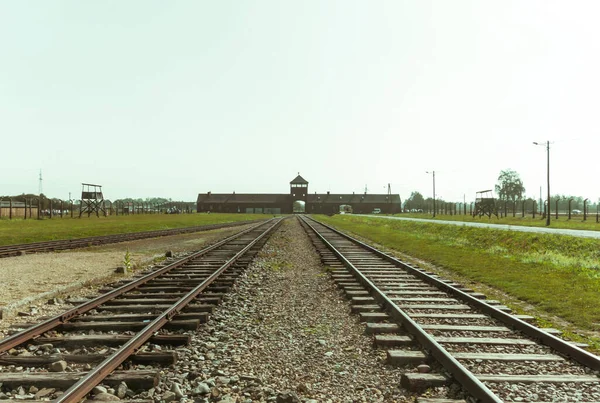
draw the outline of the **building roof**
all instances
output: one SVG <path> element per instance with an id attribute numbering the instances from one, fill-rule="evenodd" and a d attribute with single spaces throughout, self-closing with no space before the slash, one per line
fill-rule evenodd
<path id="1" fill-rule="evenodd" d="M 21 201 L 17 201 L 13 200 L 12 203 L 12 207 L 15 208 L 23 208 L 25 205 L 25 203 Z M 1 200 L 0 203 L 0 207 L 5 208 L 9 208 L 11 205 L 10 201 L 6 200 Z M 33 206 L 36 207 L 37 209 L 37 206 Z"/>
<path id="2" fill-rule="evenodd" d="M 400 204 L 401 202 L 400 196 L 397 194 L 387 195 L 389 194 L 309 194 L 307 202 L 310 203 L 335 204 L 350 204 L 348 205 L 363 203 L 392 203 Z"/>
<path id="3" fill-rule="evenodd" d="M 256 203 L 285 203 L 289 202 L 290 194 L 241 194 L 237 193 L 219 194 L 213 194 L 209 192 L 209 193 L 198 194 L 197 203 L 233 204 Z"/>
<path id="4" fill-rule="evenodd" d="M 220 194 L 208 193 L 198 194 L 197 203 L 234 204 L 247 204 L 251 203 L 270 204 L 291 203 L 292 198 L 290 194 L 240 194 L 236 193 Z M 378 204 L 391 203 L 400 204 L 401 200 L 399 194 L 394 194 L 390 195 L 386 194 L 307 194 L 307 203 L 335 205 L 345 204 L 354 205 L 362 203 Z"/>
<path id="5" fill-rule="evenodd" d="M 298 174 L 298 176 L 289 183 L 291 184 L 308 184 L 308 181 L 307 181 Z"/>

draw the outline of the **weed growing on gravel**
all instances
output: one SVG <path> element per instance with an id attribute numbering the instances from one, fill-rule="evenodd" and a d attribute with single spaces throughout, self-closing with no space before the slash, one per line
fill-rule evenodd
<path id="1" fill-rule="evenodd" d="M 287 269 L 291 267 L 291 263 L 283 261 L 279 261 L 273 263 L 268 266 L 268 269 L 272 271 L 277 272 Z"/>
<path id="2" fill-rule="evenodd" d="M 329 325 L 325 324 L 318 324 L 314 326 L 310 326 L 304 329 L 304 332 L 307 334 L 319 337 L 319 336 L 323 336 L 327 335 L 331 333 L 331 329 Z"/>
<path id="3" fill-rule="evenodd" d="M 128 249 L 127 248 L 123 261 L 123 266 L 126 272 L 132 272 L 133 270 L 133 266 L 131 258 L 131 255 Z"/>

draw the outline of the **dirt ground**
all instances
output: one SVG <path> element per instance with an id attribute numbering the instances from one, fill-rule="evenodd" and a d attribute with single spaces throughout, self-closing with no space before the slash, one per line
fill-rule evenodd
<path id="1" fill-rule="evenodd" d="M 15 312 L 26 308 L 29 303 L 34 303 L 42 299 L 46 300 L 62 292 L 70 292 L 95 284 L 101 284 L 133 274 L 116 274 L 114 269 L 124 265 L 125 255 L 129 251 L 131 263 L 137 271 L 164 258 L 166 250 L 178 253 L 199 250 L 203 246 L 240 231 L 241 227 L 233 229 L 222 229 L 210 231 L 141 240 L 59 252 L 33 254 L 0 259 L 0 308 L 3 312 L 4 319 L 11 314 L 8 308 L 16 307 Z"/>

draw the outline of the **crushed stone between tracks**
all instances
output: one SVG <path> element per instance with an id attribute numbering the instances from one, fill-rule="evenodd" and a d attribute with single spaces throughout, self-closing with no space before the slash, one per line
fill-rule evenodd
<path id="1" fill-rule="evenodd" d="M 285 221 L 267 243 L 255 261 L 236 283 L 235 290 L 215 312 L 211 321 L 196 334 L 191 345 L 181 353 L 177 367 L 166 374 L 153 396 L 156 402 L 178 389 L 188 398 L 208 402 L 304 401 L 311 402 L 413 402 L 412 398 L 399 385 L 402 370 L 385 365 L 385 351 L 373 349 L 371 338 L 364 335 L 364 326 L 355 315 L 351 315 L 349 305 L 328 277 L 312 244 L 297 220 Z"/>

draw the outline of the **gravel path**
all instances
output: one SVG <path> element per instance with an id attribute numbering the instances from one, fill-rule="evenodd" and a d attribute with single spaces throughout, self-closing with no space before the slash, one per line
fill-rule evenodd
<path id="1" fill-rule="evenodd" d="M 169 398 L 175 393 L 200 402 L 241 402 L 266 401 L 289 402 L 413 402 L 399 386 L 401 370 L 385 365 L 385 350 L 373 350 L 371 338 L 364 335 L 364 327 L 350 311 L 349 305 L 328 277 L 313 246 L 296 219 L 286 220 L 265 246 L 251 266 L 236 284 L 236 290 L 215 312 L 210 322 L 195 336 L 191 346 L 181 354 L 180 361 L 152 394 L 155 400 Z"/>

